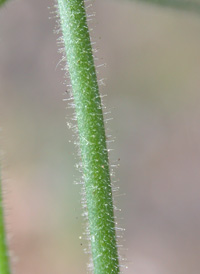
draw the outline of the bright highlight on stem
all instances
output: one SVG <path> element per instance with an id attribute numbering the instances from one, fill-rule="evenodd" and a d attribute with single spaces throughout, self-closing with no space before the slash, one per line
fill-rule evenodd
<path id="1" fill-rule="evenodd" d="M 0 274 L 9 274 L 11 273 L 9 263 L 8 248 L 7 250 L 6 236 L 4 220 L 3 208 L 2 193 L 2 186 L 1 173 L 0 176 Z"/>
<path id="2" fill-rule="evenodd" d="M 93 272 L 96 274 L 115 274 L 119 273 L 119 266 L 116 242 L 115 227 L 113 208 L 112 193 L 110 175 L 103 116 L 101 103 L 93 57 L 84 4 L 84 0 L 58 0 L 58 9 L 60 16 L 60 20 L 66 52 L 75 105 L 76 114 L 78 125 L 81 154 L 83 169 L 83 174 L 85 186 L 91 244 L 92 257 L 93 261 Z"/>

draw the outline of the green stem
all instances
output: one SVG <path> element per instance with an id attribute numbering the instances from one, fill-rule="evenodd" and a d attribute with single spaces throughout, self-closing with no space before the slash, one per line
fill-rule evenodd
<path id="1" fill-rule="evenodd" d="M 9 274 L 11 273 L 10 268 L 8 252 L 7 245 L 5 228 L 4 221 L 3 207 L 2 190 L 2 186 L 1 173 L 0 176 L 0 274 Z"/>
<path id="2" fill-rule="evenodd" d="M 119 273 L 119 267 L 117 247 L 116 243 L 115 226 L 109 165 L 102 109 L 97 80 L 88 28 L 87 24 L 84 0 L 58 0 L 58 8 L 60 16 L 60 20 L 66 52 L 74 98 L 79 135 L 83 172 L 86 194 L 86 200 L 88 212 L 92 256 L 94 269 L 93 270 L 95 274 L 115 274 Z"/>

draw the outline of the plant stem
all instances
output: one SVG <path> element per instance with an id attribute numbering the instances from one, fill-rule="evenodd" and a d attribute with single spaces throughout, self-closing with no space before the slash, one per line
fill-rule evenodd
<path id="1" fill-rule="evenodd" d="M 1 173 L 0 176 L 0 274 L 9 274 L 11 273 L 10 268 L 8 252 L 7 245 L 5 228 L 4 221 L 3 206 L 2 189 L 2 184 Z"/>
<path id="2" fill-rule="evenodd" d="M 60 15 L 60 20 L 67 57 L 72 87 L 78 126 L 81 154 L 83 169 L 83 174 L 85 186 L 91 244 L 92 257 L 94 266 L 93 270 L 95 274 L 115 274 L 119 273 L 119 268 L 118 255 L 116 241 L 111 184 L 109 166 L 108 155 L 101 102 L 92 51 L 89 33 L 87 24 L 84 0 L 58 0 L 58 8 Z"/>

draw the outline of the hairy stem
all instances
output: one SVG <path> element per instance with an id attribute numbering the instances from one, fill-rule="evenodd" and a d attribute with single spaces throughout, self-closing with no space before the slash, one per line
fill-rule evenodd
<path id="1" fill-rule="evenodd" d="M 113 206 L 111 185 L 108 156 L 102 109 L 97 80 L 87 22 L 84 1 L 82 0 L 58 0 L 58 8 L 60 15 L 60 20 L 66 52 L 72 86 L 79 132 L 79 136 L 84 180 L 86 192 L 86 200 L 88 212 L 89 225 L 91 244 L 92 257 L 94 266 L 93 270 L 95 274 L 115 274 L 119 273 L 118 253 L 117 252 Z"/>
<path id="2" fill-rule="evenodd" d="M 2 184 L 1 173 L 0 176 L 0 274 L 9 274 L 11 273 L 10 269 L 8 252 L 7 245 L 5 228 L 4 221 L 3 207 L 2 194 Z"/>

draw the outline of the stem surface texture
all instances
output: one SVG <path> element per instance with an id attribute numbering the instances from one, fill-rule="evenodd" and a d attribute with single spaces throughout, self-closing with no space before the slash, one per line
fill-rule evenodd
<path id="1" fill-rule="evenodd" d="M 97 80 L 87 22 L 84 1 L 82 0 L 58 0 L 58 8 L 60 16 L 60 20 L 66 52 L 74 99 L 78 126 L 83 172 L 86 194 L 86 201 L 87 205 L 91 246 L 93 265 L 93 272 L 96 274 L 115 274 L 119 273 L 119 267 L 117 247 L 116 243 L 115 226 L 109 165 L 102 109 Z"/>

